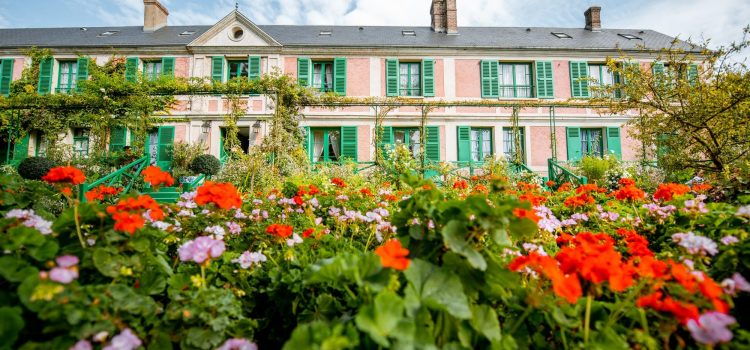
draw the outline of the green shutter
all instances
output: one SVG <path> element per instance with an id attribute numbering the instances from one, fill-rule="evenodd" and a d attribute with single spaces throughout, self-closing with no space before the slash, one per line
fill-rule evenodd
<path id="1" fill-rule="evenodd" d="M 378 148 L 382 154 L 383 158 L 386 159 L 388 158 L 388 151 L 392 151 L 395 145 L 394 140 L 393 128 L 390 126 L 383 126 L 382 130 L 376 130 L 379 134 L 378 141 Z"/>
<path id="2" fill-rule="evenodd" d="M 358 126 L 342 126 L 341 129 L 341 157 L 353 161 L 358 161 Z"/>
<path id="3" fill-rule="evenodd" d="M 589 89 L 588 72 L 588 66 L 587 62 L 579 61 L 581 62 L 574 61 L 569 62 L 570 66 L 571 89 L 572 97 L 577 98 L 586 98 L 590 97 Z"/>
<path id="4" fill-rule="evenodd" d="M 652 72 L 655 76 L 660 74 L 664 74 L 665 72 L 665 66 L 663 62 L 654 62 L 652 65 Z"/>
<path id="5" fill-rule="evenodd" d="M 175 58 L 173 57 L 163 57 L 162 60 L 162 75 L 165 76 L 174 77 L 175 73 Z"/>
<path id="6" fill-rule="evenodd" d="M 219 160 L 223 161 L 228 158 L 228 154 L 227 150 L 225 146 L 226 134 L 226 129 L 221 127 L 220 132 L 220 155 Z"/>
<path id="7" fill-rule="evenodd" d="M 471 160 L 471 128 L 468 126 L 457 126 L 458 151 L 458 162 L 466 162 Z"/>
<path id="8" fill-rule="evenodd" d="M 424 97 L 435 97 L 435 77 L 434 79 L 435 71 L 435 63 L 433 59 L 424 59 L 422 62 L 422 92 Z"/>
<path id="9" fill-rule="evenodd" d="M 440 134 L 438 126 L 428 126 L 424 128 L 426 132 L 425 155 L 427 160 L 436 162 L 440 162 Z"/>
<path id="10" fill-rule="evenodd" d="M 607 136 L 607 146 L 609 154 L 614 154 L 618 159 L 622 159 L 621 136 L 620 132 L 620 128 L 614 127 L 616 128 L 606 128 Z"/>
<path id="11" fill-rule="evenodd" d="M 312 81 L 311 76 L 312 66 L 312 62 L 310 58 L 300 57 L 298 59 L 298 63 L 297 78 L 299 86 L 309 87 Z"/>
<path id="12" fill-rule="evenodd" d="M 20 141 L 16 141 L 14 145 L 13 151 L 13 155 L 11 164 L 15 166 L 19 166 L 20 162 L 28 157 L 28 151 L 30 135 L 25 135 Z"/>
<path id="13" fill-rule="evenodd" d="M 139 59 L 136 57 L 128 57 L 126 60 L 125 77 L 126 81 L 131 82 L 136 82 L 138 77 L 138 73 Z"/>
<path id="14" fill-rule="evenodd" d="M 671 136 L 666 133 L 662 133 L 658 135 L 657 140 L 657 159 L 660 159 L 667 155 L 671 150 L 669 144 Z"/>
<path id="15" fill-rule="evenodd" d="M 346 58 L 340 57 L 334 58 L 333 67 L 333 77 L 334 75 L 333 89 L 336 94 L 340 96 L 345 96 L 347 87 L 347 65 Z"/>
<path id="16" fill-rule="evenodd" d="M 308 160 L 309 159 L 311 163 L 313 159 L 313 137 L 311 128 L 308 126 L 305 127 L 305 136 L 304 147 L 308 156 Z"/>
<path id="17" fill-rule="evenodd" d="M 567 151 L 568 161 L 576 161 L 581 160 L 581 128 L 566 127 L 567 143 Z"/>
<path id="18" fill-rule="evenodd" d="M 687 77 L 688 81 L 691 86 L 695 86 L 698 82 L 699 81 L 699 77 L 698 66 L 695 64 L 691 64 L 688 66 Z"/>
<path id="19" fill-rule="evenodd" d="M 162 126 L 158 128 L 158 141 L 157 164 L 163 171 L 170 171 L 171 169 L 173 157 L 173 150 L 175 131 L 175 126 Z"/>
<path id="20" fill-rule="evenodd" d="M 13 71 L 14 59 L 2 59 L 0 62 L 0 94 L 7 97 L 10 92 L 10 86 L 12 81 Z"/>
<path id="21" fill-rule="evenodd" d="M 535 61 L 536 85 L 536 98 L 554 98 L 554 90 L 553 83 L 554 79 L 553 74 L 552 62 L 548 61 Z"/>
<path id="22" fill-rule="evenodd" d="M 498 62 L 493 60 L 482 60 L 481 63 L 481 96 L 484 98 L 495 98 L 499 97 L 499 89 Z"/>
<path id="23" fill-rule="evenodd" d="M 386 96 L 392 97 L 399 96 L 399 63 L 397 59 L 386 59 Z"/>
<path id="24" fill-rule="evenodd" d="M 212 67 L 211 71 L 212 81 L 216 83 L 220 83 L 223 82 L 224 62 L 224 57 L 220 56 L 212 57 Z"/>
<path id="25" fill-rule="evenodd" d="M 251 81 L 255 81 L 260 80 L 261 76 L 261 56 L 249 56 L 248 61 L 248 79 Z"/>
<path id="26" fill-rule="evenodd" d="M 127 139 L 127 129 L 121 126 L 117 126 L 112 129 L 110 137 L 110 144 L 109 148 L 110 152 L 118 152 L 123 150 L 126 145 Z"/>
<path id="27" fill-rule="evenodd" d="M 47 57 L 40 60 L 39 76 L 38 89 L 38 93 L 42 95 L 47 94 L 51 92 L 52 82 L 52 77 L 53 65 L 54 61 L 52 57 Z"/>
<path id="28" fill-rule="evenodd" d="M 77 73 L 76 80 L 77 82 L 76 87 L 77 91 L 81 91 L 82 87 L 81 82 L 88 80 L 89 72 L 89 58 L 85 57 L 80 57 L 77 62 Z"/>

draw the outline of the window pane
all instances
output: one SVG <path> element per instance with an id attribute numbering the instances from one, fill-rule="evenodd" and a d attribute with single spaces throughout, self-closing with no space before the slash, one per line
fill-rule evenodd
<path id="1" fill-rule="evenodd" d="M 405 139 L 406 132 L 402 130 L 394 130 L 394 136 L 396 145 L 397 144 L 403 144 L 406 142 Z"/>
<path id="2" fill-rule="evenodd" d="M 489 157 L 492 153 L 491 136 L 491 131 L 488 129 L 483 129 L 482 131 L 481 129 L 482 143 L 482 162 L 488 155 Z"/>
<path id="3" fill-rule="evenodd" d="M 409 68 L 408 64 L 403 63 L 401 64 L 400 65 L 400 84 L 401 94 L 404 95 L 408 95 L 409 91 Z"/>
<path id="4" fill-rule="evenodd" d="M 333 161 L 338 161 L 340 156 L 340 130 L 333 130 L 328 132 L 328 159 L 326 160 Z"/>
<path id="5" fill-rule="evenodd" d="M 313 65 L 313 82 L 312 86 L 315 88 L 321 88 L 322 80 L 322 64 L 317 63 Z"/>
<path id="6" fill-rule="evenodd" d="M 313 144 L 314 142 L 313 151 L 313 162 L 320 162 L 324 154 L 324 132 L 321 130 L 313 130 Z"/>
<path id="7" fill-rule="evenodd" d="M 325 64 L 323 65 L 325 72 L 325 77 L 323 89 L 326 91 L 332 91 L 333 89 L 333 73 L 332 64 Z"/>
<path id="8" fill-rule="evenodd" d="M 601 83 L 601 79 L 600 70 L 601 66 L 599 65 L 589 65 L 588 70 L 589 68 L 589 76 L 593 81 L 592 83 L 596 84 L 600 84 Z"/>
<path id="9" fill-rule="evenodd" d="M 409 130 L 409 139 L 410 149 L 413 157 L 418 157 L 420 153 L 420 144 L 421 138 L 420 131 L 418 130 Z"/>

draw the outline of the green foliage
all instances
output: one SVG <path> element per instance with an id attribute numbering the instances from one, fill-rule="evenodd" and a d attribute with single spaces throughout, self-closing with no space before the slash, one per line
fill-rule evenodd
<path id="1" fill-rule="evenodd" d="M 618 164 L 617 158 L 611 155 L 609 155 L 602 158 L 593 156 L 586 156 L 582 158 L 578 164 L 578 169 L 581 175 L 586 176 L 591 182 L 605 179 L 605 174 L 609 171 L 616 168 Z"/>
<path id="2" fill-rule="evenodd" d="M 49 159 L 44 157 L 29 157 L 22 160 L 18 167 L 18 173 L 22 178 L 30 180 L 42 180 L 40 179 L 50 171 L 56 164 Z"/>
<path id="3" fill-rule="evenodd" d="M 620 83 L 600 89 L 604 96 L 621 95 L 625 98 L 610 100 L 606 114 L 626 113 L 635 110 L 639 113 L 630 123 L 634 136 L 644 144 L 644 156 L 649 160 L 658 159 L 660 166 L 670 171 L 688 170 L 692 172 L 702 169 L 711 172 L 719 173 L 749 159 L 750 155 L 750 125 L 747 121 L 747 116 L 750 112 L 750 71 L 740 58 L 750 45 L 750 27 L 746 27 L 741 41 L 713 50 L 704 49 L 700 55 L 690 54 L 680 48 L 678 41 L 660 52 L 655 61 L 663 63 L 661 70 L 643 66 L 623 63 L 632 60 L 626 56 L 607 62 L 613 74 L 620 77 Z M 687 43 L 695 47 L 709 47 L 708 42 L 701 44 Z"/>
<path id="4" fill-rule="evenodd" d="M 176 142 L 173 147 L 172 156 L 172 165 L 173 167 L 172 172 L 174 177 L 177 178 L 184 176 L 190 176 L 196 174 L 191 172 L 190 166 L 195 158 L 205 153 L 205 145 L 201 143 L 192 144 L 181 142 Z"/>
<path id="5" fill-rule="evenodd" d="M 196 174 L 203 174 L 207 176 L 212 176 L 218 174 L 221 167 L 221 163 L 215 156 L 206 154 L 201 154 L 193 159 L 188 169 Z"/>

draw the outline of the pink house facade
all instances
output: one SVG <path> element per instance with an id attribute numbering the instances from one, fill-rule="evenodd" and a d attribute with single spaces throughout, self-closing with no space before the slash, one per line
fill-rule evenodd
<path id="1" fill-rule="evenodd" d="M 456 0 L 432 0 L 432 27 L 308 26 L 258 25 L 236 10 L 212 26 L 168 26 L 168 10 L 156 0 L 144 0 L 144 27 L 120 27 L 32 29 L 0 29 L 0 72 L 10 72 L 0 78 L 0 91 L 7 79 L 19 79 L 23 68 L 31 65 L 31 59 L 22 55 L 28 47 L 50 48 L 54 51 L 47 93 L 65 93 L 70 87 L 70 73 L 81 54 L 102 65 L 114 54 L 124 57 L 139 75 L 167 74 L 225 81 L 238 77 L 253 79 L 273 71 L 289 75 L 310 88 L 352 97 L 400 97 L 415 101 L 558 101 L 581 100 L 591 97 L 590 84 L 612 84 L 616 79 L 604 64 L 608 58 L 626 54 L 648 70 L 660 49 L 670 46 L 673 38 L 650 30 L 632 29 L 603 29 L 600 20 L 600 8 L 594 7 L 585 12 L 585 28 L 544 28 L 458 27 L 456 20 Z M 455 106 L 436 109 L 430 113 L 426 130 L 419 130 L 421 111 L 416 107 L 402 107 L 391 111 L 384 121 L 385 142 L 419 149 L 420 133 L 425 132 L 427 158 L 438 161 L 481 161 L 489 157 L 516 157 L 518 152 L 526 165 L 542 174 L 552 153 L 549 108 L 525 108 L 520 111 L 521 150 L 512 139 L 511 108 Z M 365 163 L 375 158 L 375 114 L 373 108 L 360 106 L 335 109 L 306 107 L 301 125 L 305 129 L 308 154 L 313 162 L 335 161 L 346 156 Z M 633 115 L 601 115 L 592 109 L 556 108 L 557 159 L 578 159 L 586 154 L 614 154 L 624 160 L 637 160 L 641 147 L 624 126 Z M 220 156 L 222 152 L 222 123 L 228 107 L 220 96 L 201 96 L 182 101 L 170 112 L 175 121 L 164 124 L 177 142 L 205 142 L 209 153 Z M 248 96 L 245 115 L 239 121 L 241 142 L 246 150 L 261 141 L 268 129 L 266 121 L 274 112 L 267 96 Z M 27 156 L 39 155 L 43 148 L 43 136 L 33 134 L 28 138 Z M 72 130 L 66 139 L 80 151 L 84 130 Z M 121 145 L 130 143 L 127 130 Z"/>

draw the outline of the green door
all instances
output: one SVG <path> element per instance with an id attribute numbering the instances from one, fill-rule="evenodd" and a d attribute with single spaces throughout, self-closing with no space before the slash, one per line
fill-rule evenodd
<path id="1" fill-rule="evenodd" d="M 171 171 L 173 156 L 173 152 L 175 128 L 174 126 L 161 126 L 158 130 L 158 144 L 156 164 L 159 167 L 164 171 Z"/>

